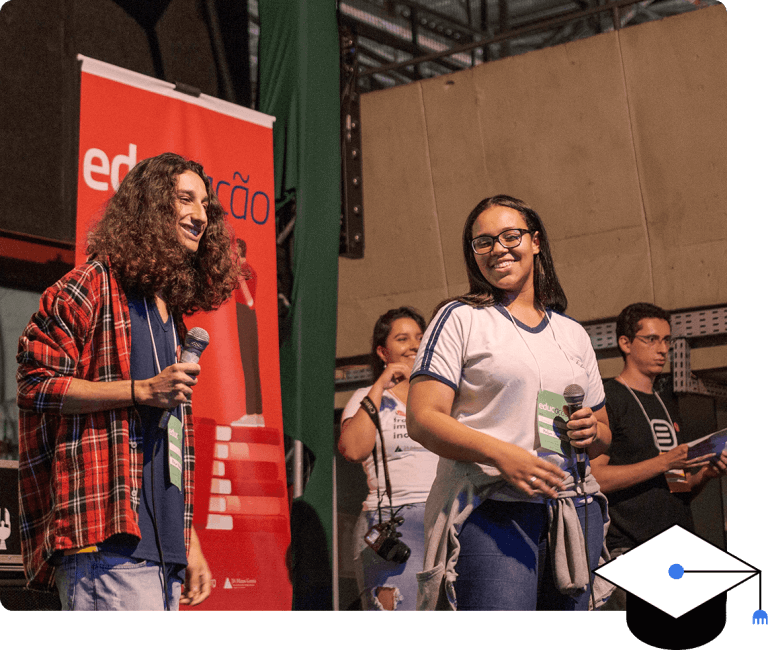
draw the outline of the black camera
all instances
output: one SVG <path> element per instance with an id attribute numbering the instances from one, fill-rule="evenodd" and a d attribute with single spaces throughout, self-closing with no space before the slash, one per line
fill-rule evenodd
<path id="1" fill-rule="evenodd" d="M 395 517 L 386 522 L 377 524 L 369 529 L 364 538 L 366 543 L 381 557 L 386 560 L 404 564 L 408 559 L 411 553 L 410 548 L 404 543 L 397 539 L 403 535 L 396 531 L 396 527 L 403 523 L 403 517 Z"/>

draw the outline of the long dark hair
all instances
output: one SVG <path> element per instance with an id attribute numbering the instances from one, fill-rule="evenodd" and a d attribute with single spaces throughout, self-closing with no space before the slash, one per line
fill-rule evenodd
<path id="1" fill-rule="evenodd" d="M 557 277 L 547 234 L 540 216 L 534 209 L 522 200 L 506 195 L 497 195 L 481 200 L 470 213 L 464 225 L 462 245 L 466 271 L 469 283 L 469 291 L 465 294 L 442 302 L 435 310 L 436 313 L 443 305 L 455 300 L 474 306 L 489 306 L 502 302 L 504 295 L 504 291 L 490 284 L 478 267 L 471 244 L 473 225 L 482 213 L 495 206 L 502 206 L 518 211 L 523 217 L 529 230 L 539 233 L 539 253 L 534 256 L 534 297 L 536 308 L 543 310 L 548 309 L 562 313 L 566 311 L 567 299 Z"/>
<path id="2" fill-rule="evenodd" d="M 394 321 L 401 318 L 408 318 L 414 320 L 420 328 L 423 333 L 426 328 L 425 318 L 413 307 L 405 306 L 391 309 L 379 317 L 374 327 L 372 340 L 371 363 L 375 382 L 384 371 L 385 365 L 377 353 L 378 346 L 386 347 L 386 342 L 391 330 Z"/>
<path id="3" fill-rule="evenodd" d="M 175 153 L 166 153 L 141 161 L 128 173 L 109 202 L 101 219 L 89 233 L 86 252 L 89 258 L 108 259 L 113 272 L 125 291 L 148 297 L 161 293 L 171 312 L 177 315 L 214 310 L 227 300 L 236 286 L 239 267 L 232 229 L 225 219 L 226 214 L 214 192 L 202 166 Z M 207 225 L 196 253 L 191 255 L 178 238 L 176 227 L 177 214 L 174 203 L 177 177 L 187 171 L 193 171 L 203 180 L 208 197 Z"/>

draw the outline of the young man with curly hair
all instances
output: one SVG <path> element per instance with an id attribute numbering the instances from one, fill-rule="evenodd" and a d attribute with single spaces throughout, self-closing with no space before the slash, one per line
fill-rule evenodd
<path id="1" fill-rule="evenodd" d="M 201 165 L 170 152 L 141 161 L 128 173 L 88 237 L 88 260 L 43 292 L 38 310 L 19 339 L 17 400 L 20 410 L 20 457 L 19 472 L 23 560 L 30 588 L 57 589 L 64 610 L 178 609 L 179 604 L 197 605 L 211 594 L 211 576 L 191 522 L 194 497 L 194 435 L 190 401 L 201 366 L 177 361 L 186 333 L 182 316 L 218 308 L 237 286 L 238 264 L 225 214 Z M 159 425 L 165 410 L 173 413 L 166 428 Z"/>

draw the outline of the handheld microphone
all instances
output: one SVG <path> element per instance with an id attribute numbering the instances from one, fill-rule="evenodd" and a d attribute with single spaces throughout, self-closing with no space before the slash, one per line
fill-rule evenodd
<path id="1" fill-rule="evenodd" d="M 584 389 L 579 384 L 569 384 L 564 390 L 563 395 L 571 413 L 581 409 L 585 395 Z M 587 454 L 583 451 L 576 451 L 577 467 L 583 494 L 586 475 Z M 591 568 L 590 556 L 588 543 L 589 535 L 589 516 L 585 510 L 584 527 L 584 549 L 588 569 Z M 589 592 L 594 608 L 594 596 L 592 571 L 589 569 Z M 589 497 L 587 497 L 584 503 L 589 503 Z"/>
<path id="2" fill-rule="evenodd" d="M 200 356 L 209 343 L 210 339 L 208 332 L 204 329 L 199 327 L 194 327 L 188 333 L 186 337 L 180 360 L 181 363 L 198 363 Z M 169 419 L 171 415 L 172 409 L 169 409 L 164 412 L 159 424 L 159 428 L 166 428 Z"/>
<path id="3" fill-rule="evenodd" d="M 202 353 L 206 348 L 209 343 L 210 339 L 208 332 L 202 328 L 198 327 L 194 327 L 188 332 L 181 355 L 180 361 L 183 363 L 197 363 Z"/>
<path id="4" fill-rule="evenodd" d="M 564 390 L 563 396 L 572 413 L 582 408 L 585 393 L 582 387 L 577 384 L 569 384 Z M 578 471 L 582 480 L 585 478 L 585 470 L 587 458 L 586 452 L 579 450 L 576 453 Z"/>

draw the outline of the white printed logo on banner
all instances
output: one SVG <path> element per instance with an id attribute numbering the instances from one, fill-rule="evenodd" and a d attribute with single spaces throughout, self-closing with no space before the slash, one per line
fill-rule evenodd
<path id="1" fill-rule="evenodd" d="M 125 175 L 135 166 L 137 161 L 137 145 L 130 143 L 128 147 L 128 155 L 119 154 L 112 159 L 111 164 L 107 154 L 99 148 L 91 148 L 86 151 L 83 162 L 83 177 L 87 186 L 97 191 L 106 191 L 110 189 L 110 184 L 105 180 L 97 180 L 93 175 L 99 175 L 110 178 L 112 189 L 116 191 L 119 185 L 121 167 L 125 167 Z"/>

